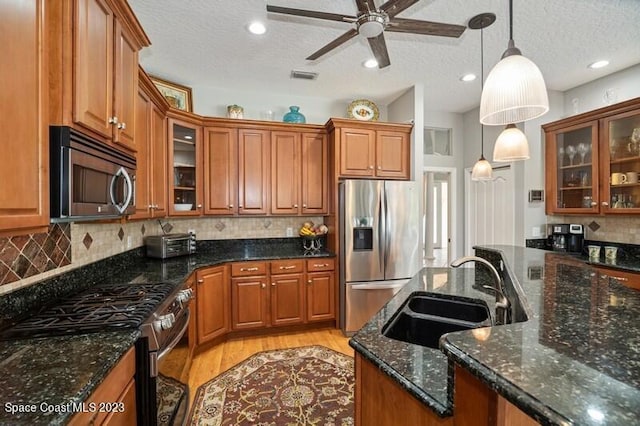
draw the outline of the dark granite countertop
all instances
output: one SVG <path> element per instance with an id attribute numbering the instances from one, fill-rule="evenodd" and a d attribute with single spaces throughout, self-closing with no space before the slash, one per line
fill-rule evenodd
<path id="1" fill-rule="evenodd" d="M 102 381 L 121 357 L 135 342 L 139 336 L 139 331 L 94 333 L 84 335 L 8 341 L 0 341 L 0 385 L 3 408 L 0 412 L 0 424 L 62 424 L 74 414 L 70 412 L 44 412 L 39 405 L 44 402 L 43 407 L 61 407 L 84 401 Z M 144 258 L 144 248 L 137 249 L 95 263 L 0 297 L 0 326 L 5 327 L 34 310 L 66 294 L 78 291 L 101 282 L 126 283 L 133 282 L 142 283 L 167 282 L 179 285 L 196 269 L 234 261 L 324 257 L 335 256 L 326 250 L 310 254 L 304 251 L 298 238 L 274 239 L 261 239 L 198 241 L 197 254 L 164 260 Z M 6 403 L 17 404 L 37 404 L 36 413 L 12 414 L 6 410 Z"/>
<path id="2" fill-rule="evenodd" d="M 445 416 L 452 413 L 453 385 L 450 375 L 455 364 L 466 369 L 519 408 L 543 424 L 560 424 L 627 425 L 637 423 L 640 416 L 640 293 L 605 276 L 579 258 L 542 250 L 508 246 L 476 247 L 477 254 L 488 259 L 497 267 L 502 259 L 506 267 L 503 273 L 510 294 L 520 294 L 522 312 L 518 314 L 518 323 L 493 327 L 487 340 L 479 340 L 469 331 L 448 334 L 441 340 L 442 352 L 389 339 L 381 335 L 381 329 L 409 295 L 415 291 L 455 294 L 472 297 L 478 286 L 488 278 L 478 271 L 476 278 L 473 270 L 424 269 L 405 286 L 402 291 L 353 337 L 350 344 L 360 353 L 375 364 L 438 414 Z M 492 300 L 482 293 L 477 298 Z"/>

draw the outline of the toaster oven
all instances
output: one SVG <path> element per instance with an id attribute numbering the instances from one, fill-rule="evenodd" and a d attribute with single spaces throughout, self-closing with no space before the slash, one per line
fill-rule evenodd
<path id="1" fill-rule="evenodd" d="M 149 236 L 145 238 L 146 253 L 148 257 L 159 258 L 163 259 L 173 257 L 192 254 L 196 252 L 196 235 L 193 233 L 185 233 L 181 234 L 168 234 L 153 236 Z"/>

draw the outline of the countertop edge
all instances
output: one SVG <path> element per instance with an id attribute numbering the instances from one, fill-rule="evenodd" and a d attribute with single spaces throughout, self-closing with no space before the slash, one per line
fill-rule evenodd
<path id="1" fill-rule="evenodd" d="M 440 418 L 446 418 L 453 415 L 453 409 L 452 404 L 448 407 L 443 405 L 431 397 L 429 394 L 418 387 L 397 372 L 365 347 L 352 339 L 349 339 L 349 345 L 365 358 L 376 366 L 381 371 L 408 392 L 414 397 L 434 411 Z"/>
<path id="2" fill-rule="evenodd" d="M 571 420 L 551 409 L 546 405 L 500 375 L 494 370 L 475 360 L 447 340 L 446 334 L 441 340 L 441 348 L 445 354 L 449 359 L 449 363 L 452 368 L 456 364 L 463 368 L 490 388 L 537 421 L 542 424 L 557 425 L 561 425 L 572 424 Z"/>

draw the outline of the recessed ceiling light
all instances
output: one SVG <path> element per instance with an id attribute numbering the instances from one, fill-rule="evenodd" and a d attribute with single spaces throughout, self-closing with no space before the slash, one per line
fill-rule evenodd
<path id="1" fill-rule="evenodd" d="M 597 69 L 602 68 L 608 65 L 609 63 L 609 61 L 605 60 L 599 60 L 587 66 L 592 69 Z"/>
<path id="2" fill-rule="evenodd" d="M 248 26 L 248 30 L 253 34 L 260 35 L 265 33 L 266 32 L 266 28 L 264 24 L 260 22 L 256 21 L 254 21 Z"/>
<path id="3" fill-rule="evenodd" d="M 376 59 L 369 59 L 363 62 L 363 66 L 367 68 L 374 68 L 378 66 L 378 63 Z"/>
<path id="4" fill-rule="evenodd" d="M 470 82 L 475 80 L 477 78 L 475 74 L 471 73 L 467 74 L 466 74 L 460 77 L 460 81 L 466 82 Z"/>

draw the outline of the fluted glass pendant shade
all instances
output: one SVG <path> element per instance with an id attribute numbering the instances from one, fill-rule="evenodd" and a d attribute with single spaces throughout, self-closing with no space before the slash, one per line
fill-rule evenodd
<path id="1" fill-rule="evenodd" d="M 549 109 L 548 97 L 545 83 L 541 72 L 533 62 L 520 54 L 516 54 L 505 57 L 495 65 L 487 77 L 481 97 L 480 114 L 480 123 L 487 125 L 502 125 L 534 119 L 546 113 Z"/>
<path id="2" fill-rule="evenodd" d="M 497 162 L 506 162 L 530 159 L 528 142 L 524 133 L 517 128 L 514 124 L 508 124 L 505 129 L 498 137 L 494 147 L 493 160 Z"/>
<path id="3" fill-rule="evenodd" d="M 492 173 L 492 168 L 489 162 L 482 156 L 475 164 L 472 170 L 471 177 L 472 180 L 476 181 L 489 180 L 493 180 Z"/>

